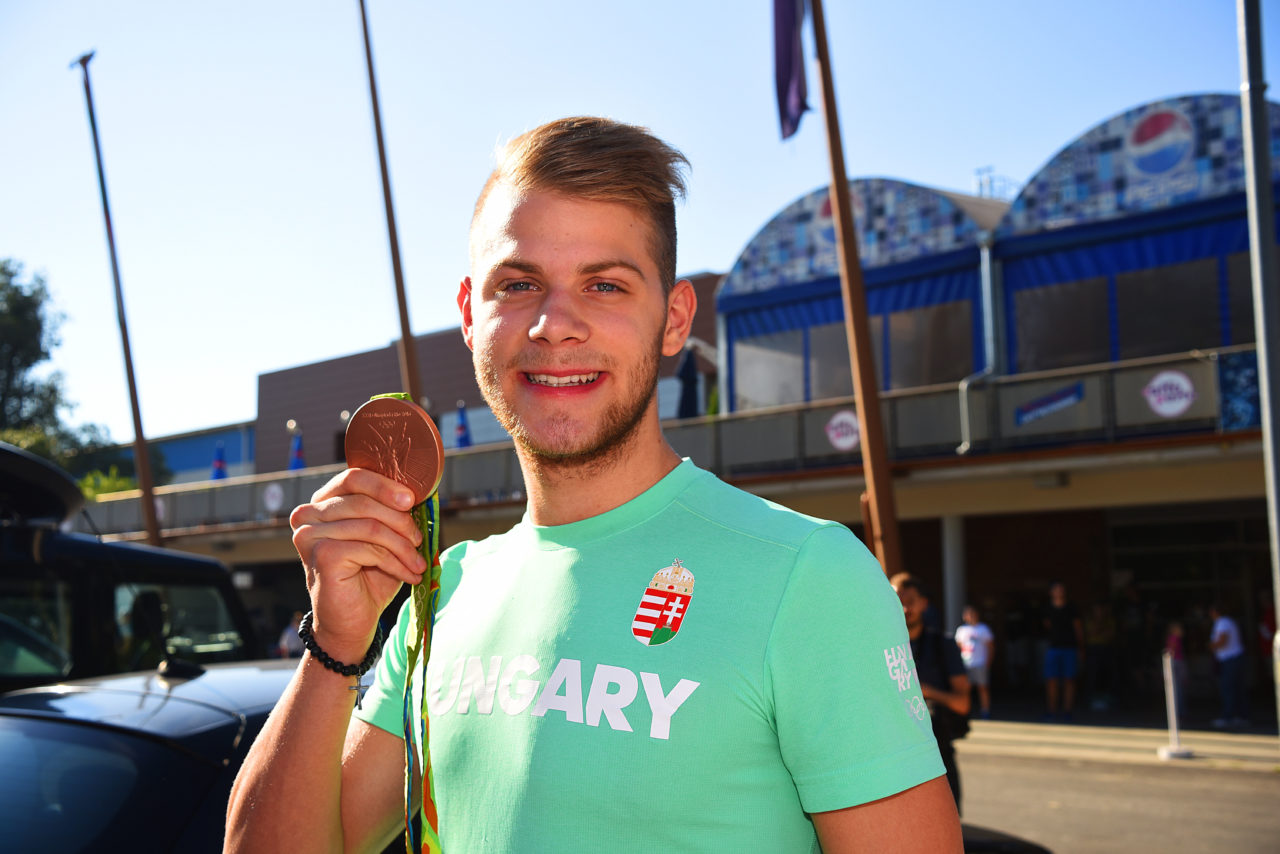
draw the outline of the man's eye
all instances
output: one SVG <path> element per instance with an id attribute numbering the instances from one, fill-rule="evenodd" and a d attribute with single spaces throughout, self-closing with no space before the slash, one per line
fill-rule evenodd
<path id="1" fill-rule="evenodd" d="M 512 282 L 504 286 L 503 290 L 510 291 L 527 291 L 532 290 L 534 286 L 531 282 L 521 280 L 519 281 Z"/>
<path id="2" fill-rule="evenodd" d="M 616 292 L 620 290 L 619 286 L 615 283 L 602 281 L 593 283 L 590 287 L 598 292 Z"/>

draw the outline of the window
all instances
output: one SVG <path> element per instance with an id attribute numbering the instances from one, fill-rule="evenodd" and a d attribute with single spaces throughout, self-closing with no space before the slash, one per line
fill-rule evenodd
<path id="1" fill-rule="evenodd" d="M 42 579 L 0 579 L 0 676 L 33 676 L 58 678 L 69 673 L 71 665 L 71 626 L 69 597 L 66 584 Z"/>
<path id="2" fill-rule="evenodd" d="M 1248 252 L 1234 254 L 1227 257 L 1228 279 L 1228 305 L 1230 325 L 1230 344 L 1253 343 L 1256 339 L 1256 332 L 1253 305 L 1251 262 L 1250 256 Z"/>
<path id="3" fill-rule="evenodd" d="M 1017 371 L 1026 372 L 1109 361 L 1111 357 L 1107 292 L 1107 279 L 1103 276 L 1063 283 L 1022 289 L 1014 293 L 1014 303 L 1016 346 L 1015 362 Z"/>
<path id="4" fill-rule="evenodd" d="M 896 389 L 959 381 L 972 372 L 973 358 L 972 306 L 969 300 L 957 300 L 891 313 L 888 318 L 890 343 L 890 370 L 889 387 Z"/>
<path id="5" fill-rule="evenodd" d="M 115 609 L 120 660 L 123 672 L 155 668 L 167 654 L 197 662 L 236 660 L 244 658 L 244 640 L 236 629 L 219 591 L 213 587 L 194 585 L 123 584 L 115 589 Z"/>
<path id="6" fill-rule="evenodd" d="M 1181 352 L 1193 349 L 1219 347 L 1221 340 L 1218 276 L 1218 263 L 1215 257 L 1116 275 L 1117 309 L 1119 336 L 1119 358 L 1124 359 Z"/>
<path id="7" fill-rule="evenodd" d="M 807 331 L 810 337 L 809 354 L 810 392 L 811 399 L 817 400 L 852 396 L 854 392 L 847 335 L 844 322 L 813 326 Z M 871 327 L 878 330 L 881 326 L 880 317 L 872 317 Z M 873 336 L 873 351 L 879 356 L 874 341 L 879 336 Z M 875 361 L 878 369 L 880 359 L 876 357 Z"/>
<path id="8" fill-rule="evenodd" d="M 803 330 L 791 330 L 741 339 L 734 343 L 734 404 L 736 411 L 803 402 L 805 389 L 804 385 Z"/>

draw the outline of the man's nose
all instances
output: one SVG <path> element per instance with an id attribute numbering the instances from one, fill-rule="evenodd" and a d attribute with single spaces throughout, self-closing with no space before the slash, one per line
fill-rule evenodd
<path id="1" fill-rule="evenodd" d="M 539 304 L 537 316 L 529 331 L 530 339 L 556 344 L 568 341 L 585 341 L 589 336 L 589 329 L 582 307 L 575 298 L 577 296 L 568 289 L 550 288 Z"/>

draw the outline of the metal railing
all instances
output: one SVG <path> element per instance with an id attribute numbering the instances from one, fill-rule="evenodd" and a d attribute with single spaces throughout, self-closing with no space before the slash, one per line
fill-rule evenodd
<path id="1" fill-rule="evenodd" d="M 1223 356 L 1253 353 L 1252 344 L 1235 347 L 1024 374 L 988 377 L 982 385 L 961 389 L 958 383 L 884 392 L 881 396 L 887 451 L 892 460 L 955 456 L 961 440 L 968 440 L 968 455 L 1083 442 L 1109 442 L 1136 436 L 1222 431 L 1224 414 L 1218 367 Z M 677 452 L 723 477 L 808 471 L 860 463 L 860 454 L 846 428 L 857 408 L 851 397 L 663 423 L 665 434 Z M 280 472 L 161 487 L 155 491 L 160 524 L 167 531 L 277 525 L 343 466 L 338 464 L 288 472 Z M 512 444 L 508 442 L 448 451 L 440 493 L 445 509 L 523 500 L 523 482 Z M 140 496 L 136 491 L 100 496 L 87 510 L 95 528 L 106 535 L 143 531 Z M 966 393 L 967 427 L 962 417 L 961 393 Z"/>

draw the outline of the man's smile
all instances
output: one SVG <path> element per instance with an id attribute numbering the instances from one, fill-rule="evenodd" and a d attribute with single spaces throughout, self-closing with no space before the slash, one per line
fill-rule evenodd
<path id="1" fill-rule="evenodd" d="M 524 373 L 525 377 L 530 384 L 558 388 L 580 386 L 592 384 L 600 377 L 600 371 L 595 372 L 575 374 L 561 376 L 538 373 Z"/>

